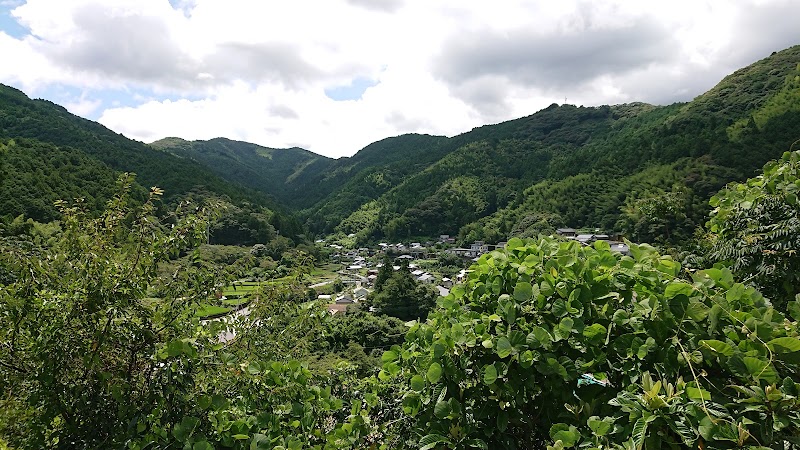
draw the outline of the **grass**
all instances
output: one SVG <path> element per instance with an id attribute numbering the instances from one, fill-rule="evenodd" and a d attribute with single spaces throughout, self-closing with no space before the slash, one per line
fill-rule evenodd
<path id="1" fill-rule="evenodd" d="M 222 304 L 228 306 L 238 306 L 250 303 L 251 299 L 247 297 L 242 297 L 238 298 L 229 298 L 225 300 L 222 300 Z"/>
<path id="2" fill-rule="evenodd" d="M 195 314 L 196 317 L 204 318 L 216 316 L 226 314 L 233 310 L 232 308 L 219 306 L 209 305 L 201 305 L 198 309 Z"/>

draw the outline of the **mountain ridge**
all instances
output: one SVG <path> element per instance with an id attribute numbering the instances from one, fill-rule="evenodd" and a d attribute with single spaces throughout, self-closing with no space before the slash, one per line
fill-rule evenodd
<path id="1" fill-rule="evenodd" d="M 147 145 L 126 139 L 91 121 L 71 119 L 65 109 L 49 102 L 31 101 L 21 91 L 0 88 L 0 102 L 17 107 L 15 120 L 0 108 L 0 137 L 38 138 L 55 145 L 73 145 L 116 170 L 142 169 L 144 183 L 165 184 L 180 192 L 190 191 L 193 183 L 214 185 L 213 191 L 248 197 L 230 186 L 239 186 L 270 199 L 301 216 L 312 234 L 355 234 L 359 241 L 457 235 L 462 239 L 502 240 L 514 234 L 530 235 L 544 224 L 620 228 L 641 239 L 679 238 L 705 220 L 708 193 L 730 181 L 743 179 L 780 154 L 800 136 L 800 46 L 793 46 L 738 70 L 690 102 L 661 106 L 639 102 L 591 107 L 553 104 L 529 116 L 479 127 L 452 137 L 410 133 L 373 142 L 352 156 L 334 159 L 300 148 L 277 149 L 225 138 L 193 142 L 172 136 Z M 675 216 L 645 217 L 643 205 L 662 196 L 680 199 Z M 181 167 L 188 180 L 179 179 L 164 167 L 167 160 Z M 44 123 L 40 109 L 50 108 L 53 123 Z M 682 219 L 686 226 L 675 226 Z"/>

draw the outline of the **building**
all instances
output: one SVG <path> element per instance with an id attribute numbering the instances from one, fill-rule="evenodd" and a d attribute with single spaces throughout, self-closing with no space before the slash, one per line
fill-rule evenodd
<path id="1" fill-rule="evenodd" d="M 575 237 L 577 234 L 576 230 L 572 228 L 558 228 L 556 231 L 557 234 L 561 236 L 568 237 Z"/>
<path id="2" fill-rule="evenodd" d="M 362 299 L 366 298 L 369 293 L 369 290 L 363 287 L 358 287 L 353 290 L 353 295 L 354 295 L 356 299 Z"/>
<path id="3" fill-rule="evenodd" d="M 417 278 L 417 282 L 418 281 L 425 284 L 434 284 L 436 280 L 434 276 L 426 273 L 421 275 Z"/>

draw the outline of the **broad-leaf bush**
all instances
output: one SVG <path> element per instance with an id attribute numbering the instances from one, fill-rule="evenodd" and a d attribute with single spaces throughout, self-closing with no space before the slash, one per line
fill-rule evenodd
<path id="1" fill-rule="evenodd" d="M 727 262 L 735 273 L 742 278 L 746 278 L 772 297 L 780 307 L 800 292 L 800 202 L 797 197 L 800 192 L 800 151 L 785 152 L 780 160 L 766 163 L 762 174 L 743 183 L 733 183 L 713 197 L 710 202 L 714 208 L 708 223 L 713 245 L 711 257 L 716 260 Z"/>
<path id="2" fill-rule="evenodd" d="M 384 353 L 381 377 L 402 385 L 402 410 L 413 419 L 414 440 L 420 449 L 449 448 L 647 448 L 781 448 L 800 444 L 800 365 L 800 341 L 797 322 L 800 308 L 795 300 L 791 305 L 792 317 L 774 309 L 758 291 L 735 281 L 728 269 L 708 269 L 685 279 L 679 264 L 648 246 L 631 245 L 632 257 L 615 254 L 602 241 L 591 247 L 544 238 L 538 241 L 511 240 L 506 250 L 486 254 L 472 268 L 467 282 L 444 297 L 425 323 L 414 323 L 407 335 L 407 343 Z"/>

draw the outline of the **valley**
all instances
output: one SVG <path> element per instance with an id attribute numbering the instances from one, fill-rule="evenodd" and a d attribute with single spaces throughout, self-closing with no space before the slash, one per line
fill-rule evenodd
<path id="1" fill-rule="evenodd" d="M 272 148 L 225 138 L 192 141 L 172 136 L 148 144 L 132 140 L 49 101 L 33 99 L 11 86 L 0 87 L 0 448 L 369 449 L 679 449 L 795 449 L 800 443 L 800 202 L 800 46 L 793 46 L 738 70 L 692 101 L 661 106 L 637 102 L 589 107 L 556 103 L 531 115 L 450 136 L 406 134 L 380 140 L 337 160 L 298 147 Z"/>

